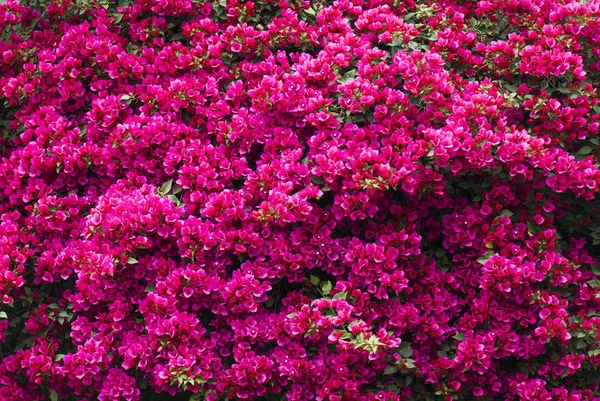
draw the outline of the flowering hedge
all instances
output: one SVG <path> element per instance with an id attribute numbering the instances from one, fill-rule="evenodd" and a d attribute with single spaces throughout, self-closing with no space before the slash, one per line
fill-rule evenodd
<path id="1" fill-rule="evenodd" d="M 600 0 L 416 0 L 257 1 L 218 0 L 8 0 L 0 8 L 0 389 L 1 401 L 278 400 L 494 400 L 571 401 L 600 400 L 600 194 L 600 99 Z"/>

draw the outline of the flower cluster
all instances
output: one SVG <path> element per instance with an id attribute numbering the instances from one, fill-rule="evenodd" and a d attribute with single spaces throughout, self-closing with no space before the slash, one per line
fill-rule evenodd
<path id="1" fill-rule="evenodd" d="M 600 401 L 600 129 L 600 0 L 406 0 L 8 0 L 0 2 L 0 401 L 70 401 L 245 400 L 336 401 L 465 400 Z"/>

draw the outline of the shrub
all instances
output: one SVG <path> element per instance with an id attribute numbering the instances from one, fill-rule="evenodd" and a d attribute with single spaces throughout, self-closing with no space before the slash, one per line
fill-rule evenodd
<path id="1" fill-rule="evenodd" d="M 600 265 L 599 160 L 600 4 L 598 0 L 431 1 L 363 0 L 307 1 L 235 0 L 5 0 L 0 15 L 0 401 L 269 400 L 533 400 L 571 401 L 600 400 Z"/>

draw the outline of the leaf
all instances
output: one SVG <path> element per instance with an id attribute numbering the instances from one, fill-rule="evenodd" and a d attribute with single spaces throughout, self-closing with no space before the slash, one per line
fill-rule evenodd
<path id="1" fill-rule="evenodd" d="M 503 210 L 502 210 L 499 216 L 505 216 L 510 217 L 514 215 L 514 213 L 512 211 L 505 209 Z"/>
<path id="2" fill-rule="evenodd" d="M 200 401 L 201 399 L 202 394 L 200 392 L 193 394 L 189 399 L 189 401 Z"/>
<path id="3" fill-rule="evenodd" d="M 599 276 L 600 276 L 600 265 L 595 264 L 597 265 L 592 265 L 591 267 L 591 271 L 595 274 Z"/>
<path id="4" fill-rule="evenodd" d="M 0 318 L 7 319 L 8 317 L 6 313 L 7 312 L 1 311 L 0 312 Z"/>
<path id="5" fill-rule="evenodd" d="M 455 340 L 461 341 L 465 339 L 465 334 L 463 333 L 459 333 L 455 335 L 451 338 L 457 339 Z"/>
<path id="6" fill-rule="evenodd" d="M 541 230 L 539 226 L 536 224 L 530 221 L 526 223 L 528 224 L 527 225 L 528 231 L 532 233 L 536 233 L 540 231 Z"/>
<path id="7" fill-rule="evenodd" d="M 353 69 L 352 69 L 348 71 L 343 76 L 345 80 L 353 79 L 356 78 L 357 72 L 357 70 Z"/>
<path id="8" fill-rule="evenodd" d="M 594 349 L 588 352 L 589 357 L 590 356 L 593 356 L 600 355 L 600 348 L 596 349 Z"/>
<path id="9" fill-rule="evenodd" d="M 390 375 L 396 373 L 398 370 L 399 369 L 394 366 L 388 366 L 385 370 L 383 374 L 386 375 Z"/>
<path id="10" fill-rule="evenodd" d="M 136 259 L 132 257 L 128 257 L 127 260 L 127 264 L 136 264 L 138 263 L 137 259 Z"/>
<path id="11" fill-rule="evenodd" d="M 324 181 L 322 177 L 317 176 L 313 176 L 312 178 L 311 176 L 311 181 L 315 184 L 319 185 L 323 185 L 324 183 Z"/>
<path id="12" fill-rule="evenodd" d="M 171 191 L 173 180 L 171 180 L 173 179 L 169 180 L 162 185 L 159 192 L 164 195 Z"/>
<path id="13" fill-rule="evenodd" d="M 330 191 L 330 187 L 326 184 L 322 186 L 321 189 L 324 192 L 328 192 Z"/>
<path id="14" fill-rule="evenodd" d="M 491 258 L 491 254 L 489 253 L 487 253 L 481 257 L 478 260 L 477 258 L 477 262 L 483 265 Z"/>
<path id="15" fill-rule="evenodd" d="M 113 14 L 115 19 L 115 23 L 117 23 L 118 24 L 122 19 L 124 15 L 120 13 L 115 13 L 117 14 Z"/>
<path id="16" fill-rule="evenodd" d="M 413 350 L 410 348 L 405 348 L 401 350 L 400 351 L 401 356 L 405 358 L 409 358 L 413 354 Z"/>
<path id="17" fill-rule="evenodd" d="M 123 95 L 120 100 L 123 102 L 129 103 L 131 100 L 131 96 L 126 94 L 127 95 Z"/>
<path id="18" fill-rule="evenodd" d="M 322 287 L 322 291 L 324 295 L 328 295 L 331 291 L 333 287 L 331 282 L 329 281 L 325 281 Z"/>
<path id="19" fill-rule="evenodd" d="M 590 146 L 585 146 L 581 147 L 578 153 L 582 155 L 586 155 L 590 154 L 593 150 Z"/>
<path id="20" fill-rule="evenodd" d="M 348 292 L 338 292 L 340 293 L 336 293 L 333 297 L 333 299 L 346 299 L 348 294 L 346 293 Z"/>
<path id="21" fill-rule="evenodd" d="M 54 391 L 53 390 L 50 394 L 50 400 L 53 401 L 58 401 L 58 394 Z"/>
<path id="22" fill-rule="evenodd" d="M 317 277 L 313 275 L 311 275 L 310 278 L 310 282 L 315 285 L 318 285 L 320 281 L 321 280 Z"/>
<path id="23" fill-rule="evenodd" d="M 144 292 L 148 293 L 153 291 L 155 289 L 155 285 L 154 284 L 150 284 L 145 288 Z"/>

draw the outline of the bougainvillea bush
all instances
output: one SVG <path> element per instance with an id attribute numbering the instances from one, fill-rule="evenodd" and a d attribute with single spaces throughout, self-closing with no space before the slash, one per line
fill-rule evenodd
<path id="1" fill-rule="evenodd" d="M 383 401 L 425 400 L 600 401 L 600 94 L 600 0 L 417 0 L 255 1 L 225 0 L 5 0 L 0 14 L 0 401 L 280 400 Z"/>

